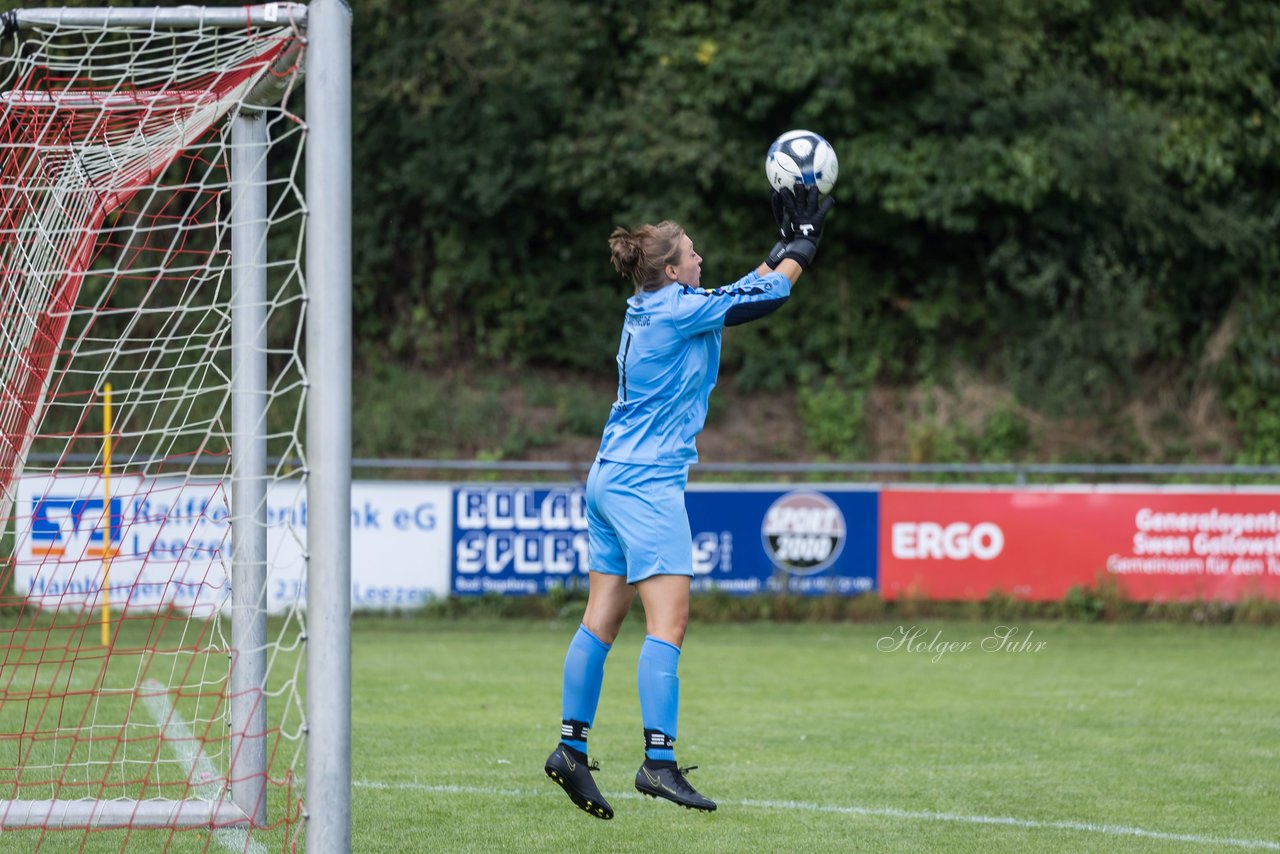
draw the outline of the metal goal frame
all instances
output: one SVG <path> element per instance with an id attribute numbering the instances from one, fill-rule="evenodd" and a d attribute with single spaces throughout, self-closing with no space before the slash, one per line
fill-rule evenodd
<path id="1" fill-rule="evenodd" d="M 306 29 L 306 239 L 304 275 L 309 289 L 305 337 L 308 386 L 305 420 L 308 465 L 306 767 L 303 816 L 308 850 L 347 853 L 351 848 L 350 484 L 351 480 L 351 12 L 345 0 L 313 0 L 309 4 L 279 3 L 230 7 L 81 8 L 16 10 L 5 15 L 10 26 L 66 25 L 156 29 L 241 28 L 290 20 Z M 232 592 L 232 647 L 241 651 L 232 674 L 230 712 L 234 757 L 229 798 L 218 800 L 0 800 L 0 828 L 147 828 L 259 826 L 266 824 L 266 713 L 263 692 L 266 669 L 266 529 L 264 525 L 267 456 L 264 430 L 267 375 L 263 306 L 267 284 L 265 249 L 266 132 L 262 118 L 249 109 L 231 117 L 232 271 L 232 504 L 241 527 L 233 527 Z"/>

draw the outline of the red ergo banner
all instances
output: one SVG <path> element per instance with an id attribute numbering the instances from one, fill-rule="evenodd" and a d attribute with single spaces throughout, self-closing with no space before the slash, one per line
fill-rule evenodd
<path id="1" fill-rule="evenodd" d="M 1094 586 L 1100 578 L 1114 578 L 1136 601 L 1201 599 L 1232 601 L 1255 594 L 1280 599 L 1280 493 L 1198 492 L 891 490 L 881 492 L 879 533 L 881 595 L 888 600 L 910 595 L 942 600 L 977 600 L 995 591 L 1027 600 L 1059 600 L 1074 586 Z"/>

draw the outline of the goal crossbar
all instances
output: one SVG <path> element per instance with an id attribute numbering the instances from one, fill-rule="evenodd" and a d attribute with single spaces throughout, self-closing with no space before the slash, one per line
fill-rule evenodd
<path id="1" fill-rule="evenodd" d="M 21 9 L 10 13 L 13 27 L 43 26 L 144 28 L 167 29 L 261 26 L 291 23 L 299 28 L 306 25 L 308 7 L 299 3 L 267 3 L 250 6 L 226 7 L 82 8 L 47 9 Z"/>

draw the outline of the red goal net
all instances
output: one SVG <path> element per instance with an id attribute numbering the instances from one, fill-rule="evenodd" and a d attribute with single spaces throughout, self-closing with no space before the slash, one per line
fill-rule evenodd
<path id="1" fill-rule="evenodd" d="M 306 559 L 300 523 L 305 470 L 300 426 L 305 380 L 298 344 L 306 296 L 300 265 L 304 205 L 298 176 L 305 125 L 288 105 L 300 71 L 300 32 L 286 17 L 272 26 L 158 28 L 110 25 L 32 25 L 7 37 L 0 61 L 0 517 L 6 533 L 0 553 L 0 819 L 7 846 L 80 834 L 79 848 L 117 847 L 145 832 L 147 849 L 166 847 L 186 831 L 201 845 L 250 851 L 295 845 L 302 806 L 294 779 L 304 744 L 300 680 L 302 620 L 296 601 L 263 601 L 251 609 L 255 630 L 238 628 L 247 611 L 232 609 L 233 532 L 262 527 L 267 578 L 302 579 Z M 252 476 L 265 482 L 263 505 L 250 514 L 234 513 L 232 403 L 237 344 L 232 333 L 235 270 L 252 263 L 268 290 L 250 306 L 262 319 L 256 355 L 271 366 L 259 437 L 281 462 Z M 263 198 L 260 251 L 247 261 L 232 254 L 234 209 L 247 192 Z M 242 115 L 262 127 L 262 163 L 249 170 L 254 188 L 233 167 L 238 143 L 231 126 Z M 239 668 L 254 668 L 250 684 L 236 678 Z"/>

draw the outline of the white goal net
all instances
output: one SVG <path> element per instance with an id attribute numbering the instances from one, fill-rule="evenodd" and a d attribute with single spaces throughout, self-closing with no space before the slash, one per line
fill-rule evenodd
<path id="1" fill-rule="evenodd" d="M 303 345 L 308 296 L 304 270 L 304 145 L 308 128 L 300 114 L 306 7 L 290 4 L 190 11 L 178 26 L 138 11 L 5 13 L 0 66 L 0 490 L 0 693 L 0 825 L 7 840 L 114 851 L 131 839 L 147 850 L 221 847 L 250 851 L 300 847 L 304 811 L 306 538 L 308 457 L 304 441 L 308 378 Z"/>

